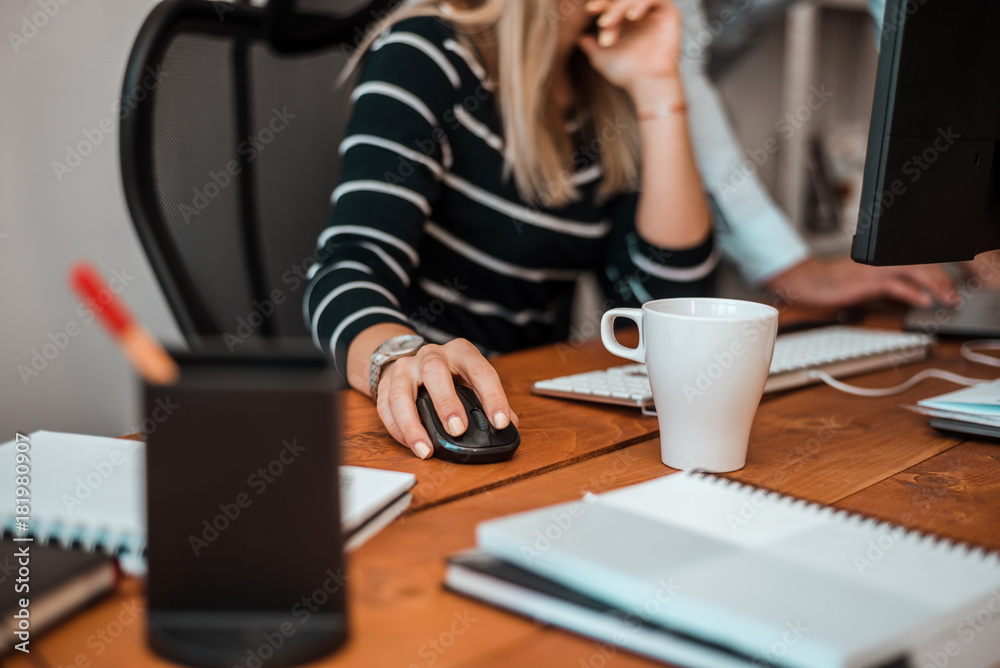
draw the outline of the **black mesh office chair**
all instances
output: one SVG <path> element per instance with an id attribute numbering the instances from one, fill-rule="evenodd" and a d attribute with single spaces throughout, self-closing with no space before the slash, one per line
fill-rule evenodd
<path id="1" fill-rule="evenodd" d="M 183 335 L 196 348 L 201 337 L 229 334 L 243 338 L 252 329 L 257 337 L 306 335 L 301 306 L 304 289 L 303 266 L 314 253 L 316 237 L 332 213 L 330 197 L 339 175 L 337 148 L 348 120 L 350 85 L 335 86 L 358 38 L 394 0 L 273 0 L 265 8 L 205 0 L 166 0 L 155 7 L 137 35 L 124 80 L 120 151 L 124 191 L 135 227 Z"/>

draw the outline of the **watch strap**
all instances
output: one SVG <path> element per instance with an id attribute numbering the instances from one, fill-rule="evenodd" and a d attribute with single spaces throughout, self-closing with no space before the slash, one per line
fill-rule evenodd
<path id="1" fill-rule="evenodd" d="M 377 400 L 377 392 L 382 370 L 391 362 L 403 357 L 415 355 L 426 342 L 421 336 L 414 334 L 404 334 L 387 340 L 378 346 L 370 358 L 369 377 L 369 389 L 373 400 Z"/>

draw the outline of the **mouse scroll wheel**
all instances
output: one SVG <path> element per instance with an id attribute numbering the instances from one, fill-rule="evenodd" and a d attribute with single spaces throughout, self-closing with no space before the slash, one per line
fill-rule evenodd
<path id="1" fill-rule="evenodd" d="M 474 410 L 470 412 L 473 420 L 480 431 L 487 432 L 490 426 L 485 414 L 479 410 Z"/>

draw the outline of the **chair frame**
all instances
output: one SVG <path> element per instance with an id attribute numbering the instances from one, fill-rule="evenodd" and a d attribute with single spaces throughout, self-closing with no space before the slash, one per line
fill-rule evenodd
<path id="1" fill-rule="evenodd" d="M 123 189 L 133 224 L 181 332 L 191 346 L 198 347 L 200 336 L 220 334 L 197 288 L 175 260 L 179 255 L 159 214 L 151 165 L 152 111 L 157 87 L 144 84 L 149 72 L 155 71 L 172 39 L 181 32 L 235 37 L 238 47 L 233 49 L 237 114 L 237 131 L 234 142 L 251 135 L 247 61 L 248 46 L 252 42 L 265 42 L 282 53 L 303 53 L 340 44 L 349 45 L 357 29 L 365 29 L 373 17 L 382 16 L 395 0 L 375 0 L 349 19 L 337 20 L 330 17 L 296 14 L 293 10 L 294 0 L 273 0 L 264 8 L 209 0 L 164 0 L 151 11 L 137 35 L 127 65 L 121 96 L 120 155 Z M 262 250 L 255 206 L 254 165 L 240 155 L 241 216 L 247 257 L 255 298 L 262 301 L 267 297 L 263 275 Z M 275 323 L 266 319 L 260 331 L 265 336 L 275 336 Z"/>

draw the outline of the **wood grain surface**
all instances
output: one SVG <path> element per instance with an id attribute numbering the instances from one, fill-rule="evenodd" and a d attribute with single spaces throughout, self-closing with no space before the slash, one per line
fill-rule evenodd
<path id="1" fill-rule="evenodd" d="M 342 651 L 315 665 L 411 668 L 631 667 L 655 665 L 640 657 L 485 606 L 442 590 L 446 556 L 474 545 L 475 526 L 483 520 L 578 498 L 587 490 L 598 493 L 672 472 L 661 464 L 655 420 L 639 416 L 637 411 L 531 396 L 530 381 L 616 364 L 597 342 L 589 342 L 560 352 L 550 347 L 501 357 L 496 364 L 521 421 L 522 449 L 506 466 L 469 467 L 416 459 L 392 442 L 378 423 L 369 401 L 353 393 L 343 398 L 345 463 L 416 472 L 419 482 L 415 507 L 349 556 L 348 573 L 351 638 Z M 933 380 L 899 397 L 869 399 L 849 396 L 821 386 L 764 397 L 751 433 L 747 466 L 729 478 L 895 522 L 945 537 L 1000 551 L 1000 448 L 985 441 L 956 439 L 929 428 L 924 418 L 898 406 L 953 388 Z M 170 666 L 144 647 L 143 582 L 129 578 L 113 595 L 32 642 L 34 658 L 53 666 Z M 893 385 L 928 365 L 988 378 L 989 372 L 961 360 L 954 342 L 937 346 L 930 362 L 867 375 L 856 382 L 869 386 Z M 42 665 L 22 656 L 8 656 L 3 664 L 18 668 Z M 890 327 L 899 317 L 891 314 L 874 323 Z"/>

